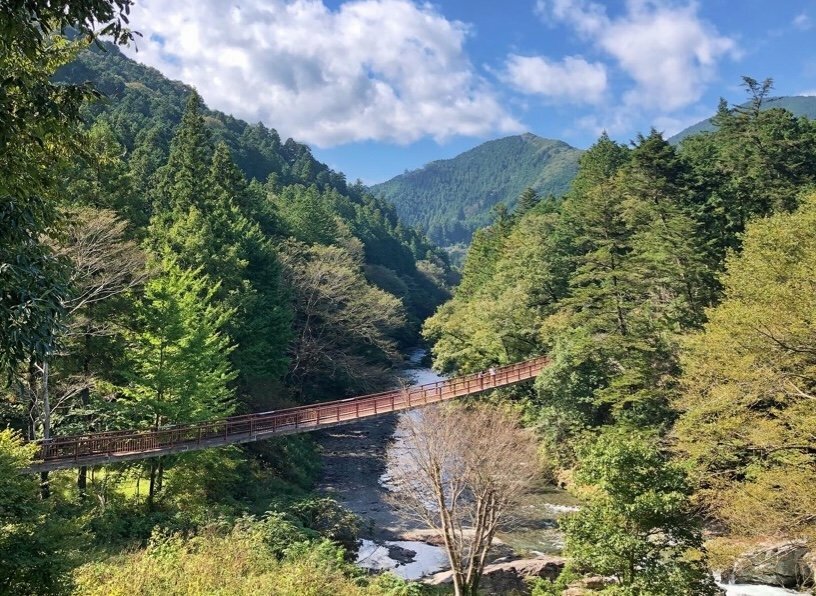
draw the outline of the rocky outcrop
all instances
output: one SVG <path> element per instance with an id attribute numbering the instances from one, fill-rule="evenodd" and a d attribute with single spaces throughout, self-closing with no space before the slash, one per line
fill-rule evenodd
<path id="1" fill-rule="evenodd" d="M 809 578 L 809 583 L 805 583 L 806 586 L 816 587 L 816 551 L 812 550 L 800 560 L 799 567 L 802 577 Z"/>
<path id="2" fill-rule="evenodd" d="M 764 584 L 789 588 L 794 588 L 813 585 L 816 578 L 816 553 L 811 553 L 807 544 L 799 541 L 763 545 L 739 557 L 731 569 L 723 573 L 723 579 L 730 583 Z"/>
<path id="3" fill-rule="evenodd" d="M 615 578 L 600 576 L 589 576 L 580 579 L 568 585 L 566 589 L 562 592 L 562 596 L 587 596 L 600 591 L 607 587 L 616 583 Z"/>
<path id="4" fill-rule="evenodd" d="M 496 563 L 486 566 L 479 586 L 485 593 L 494 595 L 519 594 L 530 594 L 530 588 L 524 579 L 537 577 L 554 581 L 563 570 L 566 560 L 560 557 L 550 556 L 542 556 L 532 559 L 522 559 Z M 427 583 L 434 585 L 452 584 L 452 575 L 450 571 L 444 571 L 436 574 L 429 579 Z"/>

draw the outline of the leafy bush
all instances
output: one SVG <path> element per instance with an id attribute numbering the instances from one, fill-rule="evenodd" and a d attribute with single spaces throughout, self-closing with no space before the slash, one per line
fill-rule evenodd
<path id="1" fill-rule="evenodd" d="M 345 550 L 327 539 L 307 540 L 297 526 L 280 513 L 272 513 L 260 521 L 247 517 L 230 527 L 223 524 L 211 524 L 189 539 L 181 535 L 156 532 L 144 550 L 85 565 L 76 571 L 77 594 L 92 596 L 134 596 L 159 594 L 170 596 L 197 594 L 232 596 L 271 594 L 286 596 L 358 596 L 371 595 L 414 596 L 420 593 L 420 589 L 392 576 L 368 577 L 345 560 Z"/>

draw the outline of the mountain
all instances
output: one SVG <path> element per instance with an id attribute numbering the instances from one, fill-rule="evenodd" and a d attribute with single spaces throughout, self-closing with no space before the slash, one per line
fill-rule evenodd
<path id="1" fill-rule="evenodd" d="M 369 282 L 401 298 L 414 330 L 448 295 L 446 285 L 451 274 L 447 254 L 410 226 L 401 223 L 392 204 L 371 195 L 362 184 L 347 184 L 345 175 L 316 160 L 307 146 L 290 139 L 282 140 L 276 130 L 261 123 L 251 124 L 227 114 L 201 106 L 201 113 L 213 146 L 221 142 L 226 144 L 232 159 L 244 174 L 264 211 L 262 227 L 282 237 L 292 236 L 300 240 L 297 227 L 288 215 L 302 201 L 320 209 L 329 227 L 336 226 L 338 236 L 324 239 L 327 244 L 347 244 L 349 234 L 360 243 L 365 271 Z M 193 87 L 167 78 L 158 71 L 130 59 L 112 44 L 104 43 L 84 49 L 73 62 L 60 69 L 55 78 L 59 82 L 78 83 L 91 82 L 103 97 L 83 108 L 83 118 L 90 129 L 99 129 L 119 151 L 129 173 L 131 190 L 142 202 L 127 216 L 137 228 L 145 226 L 152 210 L 150 189 L 159 170 L 167 161 L 172 141 L 181 121 Z M 319 217 L 313 212 L 310 219 L 316 221 Z"/>
<path id="2" fill-rule="evenodd" d="M 102 120 L 109 124 L 129 153 L 149 141 L 165 154 L 180 119 L 192 88 L 184 83 L 168 79 L 156 69 L 142 65 L 123 54 L 117 47 L 107 42 L 80 52 L 76 60 L 60 69 L 56 77 L 57 82 L 81 83 L 88 81 L 103 95 L 102 99 L 86 107 L 84 117 L 90 123 Z M 339 192 L 346 192 L 345 177 L 314 158 L 307 146 L 290 139 L 282 141 L 276 130 L 259 123 L 254 125 L 218 111 L 205 109 L 205 118 L 214 142 L 224 141 L 229 147 L 233 158 L 249 180 L 254 178 L 264 183 L 270 174 L 275 174 L 276 182 L 283 185 L 297 183 L 336 188 Z"/>
<path id="3" fill-rule="evenodd" d="M 797 116 L 803 116 L 816 121 L 816 96 L 784 96 L 766 99 L 761 106 L 762 111 L 775 108 L 785 109 Z M 709 118 L 693 125 L 683 130 L 670 138 L 669 142 L 673 144 L 677 144 L 687 137 L 702 132 L 709 132 L 715 130 L 715 126 Z M 747 103 L 741 107 L 748 107 Z"/>
<path id="4" fill-rule="evenodd" d="M 581 151 L 561 141 L 542 138 L 529 133 L 486 142 L 451 159 L 431 162 L 422 168 L 407 172 L 383 183 L 372 186 L 371 191 L 393 203 L 402 221 L 420 228 L 434 241 L 444 246 L 470 241 L 473 231 L 490 223 L 492 208 L 500 202 L 512 208 L 525 188 L 532 187 L 541 195 L 561 195 L 566 191 L 576 172 Z"/>

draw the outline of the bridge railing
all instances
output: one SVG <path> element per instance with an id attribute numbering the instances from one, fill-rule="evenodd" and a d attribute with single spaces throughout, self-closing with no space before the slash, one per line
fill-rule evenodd
<path id="1" fill-rule="evenodd" d="M 243 415 L 191 424 L 171 426 L 153 430 L 134 430 L 112 431 L 54 438 L 47 441 L 38 441 L 39 449 L 37 459 L 44 461 L 79 461 L 96 456 L 135 453 L 161 452 L 179 446 L 193 447 L 204 444 L 237 442 L 241 439 L 252 440 L 256 437 L 295 432 L 434 403 L 508 385 L 535 377 L 548 362 L 546 356 L 535 359 L 469 375 L 422 385 L 340 400 L 259 413 Z"/>

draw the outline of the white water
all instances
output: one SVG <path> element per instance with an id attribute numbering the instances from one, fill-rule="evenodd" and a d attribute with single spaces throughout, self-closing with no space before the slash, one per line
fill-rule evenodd
<path id="1" fill-rule="evenodd" d="M 416 541 L 386 541 L 380 544 L 364 539 L 357 555 L 357 564 L 361 567 L 376 571 L 390 571 L 406 580 L 416 580 L 447 568 L 448 560 L 443 548 Z M 395 546 L 414 552 L 413 561 L 402 563 L 390 557 L 388 549 L 389 546 Z"/>
<path id="2" fill-rule="evenodd" d="M 363 540 L 358 553 L 357 564 L 364 568 L 374 570 L 389 570 L 406 580 L 416 580 L 448 568 L 448 562 L 443 548 L 416 541 L 386 541 L 378 544 L 370 540 Z M 766 585 L 728 584 L 717 583 L 726 591 L 727 596 L 807 596 L 809 594 Z M 430 368 L 419 368 L 420 363 L 426 352 L 422 349 L 414 349 L 407 353 L 408 362 L 415 368 L 406 369 L 405 374 L 413 386 L 436 382 L 445 379 Z M 414 560 L 405 564 L 389 557 L 388 546 L 396 546 L 415 552 Z M 577 511 L 577 506 L 547 503 L 543 506 L 553 514 L 565 514 Z M 394 441 L 388 450 L 388 457 L 399 459 L 400 455 L 400 431 L 399 424 L 393 436 Z M 385 489 L 391 489 L 390 477 L 387 471 L 378 481 Z M 412 412 L 405 412 L 399 416 L 409 416 Z"/>
<path id="3" fill-rule="evenodd" d="M 725 589 L 727 596 L 786 596 L 795 595 L 808 596 L 807 593 L 798 592 L 782 588 L 764 585 L 734 584 L 724 584 L 718 583 L 718 586 Z"/>

